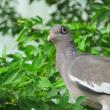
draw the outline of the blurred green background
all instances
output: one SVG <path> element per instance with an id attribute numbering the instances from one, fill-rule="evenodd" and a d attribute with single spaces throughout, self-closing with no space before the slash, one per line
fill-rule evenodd
<path id="1" fill-rule="evenodd" d="M 0 51 L 0 96 L 0 110 L 84 110 L 91 109 L 82 105 L 84 101 L 85 97 L 79 97 L 74 104 L 70 103 L 69 98 L 69 94 L 58 71 L 55 67 L 55 48 L 53 44 L 47 41 L 47 37 L 49 33 L 49 29 L 56 24 L 60 24 L 65 25 L 71 30 L 73 38 L 73 42 L 76 47 L 78 51 L 87 52 L 91 54 L 105 56 L 110 56 L 110 22 L 109 24 L 110 18 L 110 0 L 59 0 L 61 1 L 53 0 L 21 0 L 23 1 L 17 0 L 0 0 Z M 8 50 L 11 45 L 14 45 L 10 52 Z M 19 8 L 19 2 L 22 5 Z M 9 39 L 11 35 L 11 40 Z"/>

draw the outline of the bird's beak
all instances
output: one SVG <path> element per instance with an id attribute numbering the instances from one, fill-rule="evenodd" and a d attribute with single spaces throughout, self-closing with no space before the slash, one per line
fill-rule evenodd
<path id="1" fill-rule="evenodd" d="M 51 33 L 48 37 L 48 41 L 52 41 L 54 37 L 54 33 Z"/>

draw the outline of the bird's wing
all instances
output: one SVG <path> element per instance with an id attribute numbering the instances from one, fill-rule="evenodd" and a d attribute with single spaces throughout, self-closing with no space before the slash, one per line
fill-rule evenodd
<path id="1" fill-rule="evenodd" d="M 101 57 L 97 57 L 88 55 L 80 55 L 82 56 L 78 56 L 75 60 L 74 58 L 73 64 L 71 64 L 71 66 L 68 70 L 68 75 L 70 79 L 72 82 L 76 82 L 85 87 L 89 89 L 99 93 L 103 93 L 110 94 L 110 61 L 109 59 L 105 59 Z"/>

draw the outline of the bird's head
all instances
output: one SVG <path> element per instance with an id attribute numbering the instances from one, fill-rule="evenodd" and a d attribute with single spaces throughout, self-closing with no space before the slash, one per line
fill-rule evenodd
<path id="1" fill-rule="evenodd" d="M 51 41 L 56 43 L 59 42 L 64 42 L 71 41 L 70 33 L 68 29 L 66 28 L 68 27 L 57 25 L 53 27 L 52 28 L 50 31 L 50 35 L 48 37 L 48 41 Z"/>

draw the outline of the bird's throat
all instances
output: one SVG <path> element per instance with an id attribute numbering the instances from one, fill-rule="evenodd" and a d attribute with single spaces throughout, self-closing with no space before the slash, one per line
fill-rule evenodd
<path id="1" fill-rule="evenodd" d="M 70 42 L 59 42 L 61 43 L 57 43 L 56 46 L 56 64 L 58 68 L 58 69 L 61 71 L 59 72 L 64 74 L 66 70 L 65 71 L 65 66 L 70 66 L 70 63 L 73 58 L 74 60 L 75 55 L 76 57 L 76 52 L 74 47 L 73 49 L 73 44 Z"/>
<path id="2" fill-rule="evenodd" d="M 76 52 L 75 48 L 73 46 L 72 42 L 68 41 L 69 42 L 61 42 L 56 44 L 56 51 L 58 54 L 71 55 L 75 54 Z"/>

